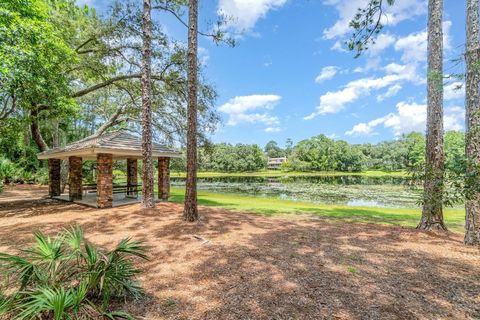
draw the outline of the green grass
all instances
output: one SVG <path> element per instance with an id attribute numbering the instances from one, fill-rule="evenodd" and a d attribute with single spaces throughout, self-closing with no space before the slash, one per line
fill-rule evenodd
<path id="1" fill-rule="evenodd" d="M 406 177 L 407 173 L 404 171 L 389 172 L 381 171 L 348 172 L 329 171 L 327 172 L 284 172 L 277 170 L 270 170 L 266 171 L 246 172 L 235 172 L 231 173 L 217 172 L 198 172 L 198 177 L 267 177 L 300 176 L 343 176 L 348 175 L 370 177 Z M 173 172 L 172 170 L 171 175 L 173 177 L 185 177 L 187 173 L 183 172 Z"/>
<path id="2" fill-rule="evenodd" d="M 347 266 L 347 271 L 353 274 L 354 274 L 358 273 L 358 269 L 352 266 Z"/>
<path id="3" fill-rule="evenodd" d="M 242 211 L 269 216 L 278 215 L 307 214 L 336 219 L 348 222 L 363 222 L 405 226 L 406 227 L 415 227 L 419 221 L 421 209 L 393 208 L 353 207 L 337 205 L 323 205 L 277 199 L 235 195 L 229 194 L 220 194 L 200 191 L 198 194 L 199 204 L 207 206 L 218 207 L 228 209 L 234 211 Z M 455 232 L 463 232 L 464 220 L 464 209 L 448 208 L 445 211 L 445 219 L 448 229 Z M 172 188 L 170 200 L 174 202 L 183 202 L 184 196 L 184 189 Z"/>

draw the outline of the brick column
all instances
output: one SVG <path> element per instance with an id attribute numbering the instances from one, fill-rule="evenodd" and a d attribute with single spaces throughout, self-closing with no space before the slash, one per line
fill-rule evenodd
<path id="1" fill-rule="evenodd" d="M 113 160 L 111 154 L 97 154 L 97 208 L 107 208 L 112 207 L 113 197 L 112 165 Z"/>
<path id="2" fill-rule="evenodd" d="M 69 159 L 69 201 L 79 200 L 83 199 L 82 198 L 82 158 L 80 157 L 71 156 Z"/>
<path id="3" fill-rule="evenodd" d="M 56 196 L 60 196 L 61 192 L 61 183 L 60 185 L 61 177 L 61 160 L 59 159 L 48 159 L 49 179 L 49 196 L 52 197 Z"/>
<path id="4" fill-rule="evenodd" d="M 170 188 L 170 179 L 169 162 L 169 158 L 163 157 L 159 157 L 158 160 L 158 198 L 163 201 L 168 201 Z"/>
<path id="5" fill-rule="evenodd" d="M 136 185 L 138 184 L 138 170 L 137 159 L 127 159 L 127 196 L 137 196 L 138 194 Z"/>

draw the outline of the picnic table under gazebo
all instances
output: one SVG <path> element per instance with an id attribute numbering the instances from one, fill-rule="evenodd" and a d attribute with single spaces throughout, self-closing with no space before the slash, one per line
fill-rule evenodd
<path id="1" fill-rule="evenodd" d="M 141 201 L 141 186 L 138 182 L 138 159 L 142 159 L 142 143 L 141 138 L 122 130 L 117 132 L 88 137 L 60 148 L 51 149 L 38 154 L 38 159 L 48 160 L 49 182 L 49 196 L 56 199 L 65 200 L 100 208 L 106 208 Z M 169 166 L 170 158 L 180 157 L 180 153 L 161 144 L 153 143 L 152 157 L 158 159 L 158 200 L 167 201 L 169 196 L 170 182 Z M 125 160 L 127 164 L 127 180 L 126 184 L 113 185 L 113 170 L 112 166 L 114 160 Z M 83 184 L 82 173 L 82 166 L 84 160 L 96 160 L 96 183 Z M 61 194 L 61 160 L 68 160 L 68 193 Z"/>

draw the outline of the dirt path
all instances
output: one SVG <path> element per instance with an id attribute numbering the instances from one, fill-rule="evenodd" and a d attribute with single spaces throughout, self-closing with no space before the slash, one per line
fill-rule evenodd
<path id="1" fill-rule="evenodd" d="M 141 265 L 146 271 L 141 280 L 148 294 L 140 301 L 130 303 L 124 308 L 143 319 L 463 319 L 480 318 L 480 255 L 478 249 L 463 246 L 458 234 L 437 235 L 404 228 L 367 224 L 344 223 L 305 216 L 287 218 L 269 218 L 201 207 L 202 221 L 196 225 L 181 222 L 181 205 L 169 203 L 159 204 L 156 210 L 144 211 L 138 205 L 102 210 L 91 209 L 76 205 L 43 199 L 47 189 L 33 186 L 20 186 L 7 189 L 0 197 L 0 251 L 14 251 L 32 240 L 31 234 L 35 229 L 54 234 L 60 227 L 76 223 L 81 224 L 90 241 L 109 247 L 123 237 L 129 236 L 145 242 L 150 248 L 151 261 Z"/>

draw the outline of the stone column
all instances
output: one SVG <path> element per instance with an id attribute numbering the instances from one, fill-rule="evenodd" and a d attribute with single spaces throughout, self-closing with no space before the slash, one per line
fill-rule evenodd
<path id="1" fill-rule="evenodd" d="M 113 199 L 113 190 L 112 169 L 112 165 L 113 159 L 111 154 L 97 154 L 97 208 L 107 208 L 112 207 Z"/>
<path id="2" fill-rule="evenodd" d="M 71 156 L 69 159 L 69 201 L 82 200 L 82 158 L 80 157 Z"/>
<path id="3" fill-rule="evenodd" d="M 170 188 L 170 179 L 169 162 L 169 158 L 163 157 L 159 157 L 158 160 L 158 196 L 160 200 L 164 201 L 168 201 Z"/>
<path id="4" fill-rule="evenodd" d="M 137 196 L 138 194 L 138 187 L 135 186 L 138 184 L 138 163 L 137 159 L 127 159 L 127 196 Z"/>
<path id="5" fill-rule="evenodd" d="M 49 179 L 49 196 L 52 197 L 56 196 L 60 196 L 61 192 L 61 160 L 59 159 L 48 159 Z"/>

